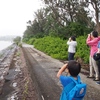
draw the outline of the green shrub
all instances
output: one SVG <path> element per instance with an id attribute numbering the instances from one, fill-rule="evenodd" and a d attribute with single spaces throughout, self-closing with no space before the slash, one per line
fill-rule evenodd
<path id="1" fill-rule="evenodd" d="M 22 47 L 22 43 L 21 42 L 17 45 L 21 47 Z"/>
<path id="2" fill-rule="evenodd" d="M 78 42 L 77 51 L 75 55 L 75 58 L 80 58 L 85 62 L 83 63 L 88 63 L 89 61 L 89 51 L 90 51 L 88 46 L 86 44 L 86 38 L 88 37 L 84 36 L 81 36 L 77 38 L 77 44 Z"/>
<path id="3" fill-rule="evenodd" d="M 34 43 L 34 47 L 44 52 L 54 58 L 59 59 L 67 59 L 67 48 L 66 41 L 63 40 L 58 37 L 54 38 L 56 37 L 52 37 L 48 36 L 43 38 L 37 39 L 36 40 Z"/>
<path id="4" fill-rule="evenodd" d="M 30 41 L 26 42 L 31 45 L 33 45 L 33 44 L 35 40 L 35 38 L 32 38 L 28 40 Z"/>
<path id="5" fill-rule="evenodd" d="M 17 51 L 16 56 L 20 56 L 20 52 L 18 52 Z"/>
<path id="6" fill-rule="evenodd" d="M 54 58 L 62 60 L 67 60 L 68 58 L 68 45 L 66 44 L 67 40 L 64 40 L 58 37 L 54 37 L 49 36 L 45 37 L 36 39 L 31 39 L 27 42 L 29 43 L 33 45 L 34 45 L 34 47 L 43 52 Z M 84 36 L 81 36 L 77 38 L 77 44 L 78 42 L 77 49 L 77 50 L 75 54 L 75 59 L 77 59 L 81 58 L 84 63 L 89 63 L 89 51 L 90 51 L 88 46 L 86 44 L 86 38 L 88 37 Z"/>

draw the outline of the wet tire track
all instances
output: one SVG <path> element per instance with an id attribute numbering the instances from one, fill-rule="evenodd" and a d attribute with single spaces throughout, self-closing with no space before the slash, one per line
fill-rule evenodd
<path id="1" fill-rule="evenodd" d="M 61 89 L 52 79 L 47 73 L 35 59 L 31 54 L 31 53 L 35 51 L 30 50 L 30 48 L 23 48 L 23 51 L 25 56 L 26 62 L 29 68 L 30 74 L 31 72 L 31 77 L 33 81 L 33 83 L 36 87 L 37 97 L 38 95 L 38 100 L 59 100 L 60 95 L 61 91 Z"/>

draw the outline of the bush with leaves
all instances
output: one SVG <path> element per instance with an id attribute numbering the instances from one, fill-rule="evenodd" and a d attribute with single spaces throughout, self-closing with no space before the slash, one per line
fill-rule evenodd
<path id="1" fill-rule="evenodd" d="M 45 37 L 36 39 L 35 40 L 33 43 L 35 48 L 36 48 L 41 51 L 44 52 L 54 58 L 62 60 L 67 60 L 68 58 L 68 45 L 66 44 L 67 40 L 64 40 L 58 37 L 54 37 L 49 36 Z M 88 46 L 86 44 L 86 38 L 88 37 L 84 36 L 79 36 L 78 38 L 77 36 L 77 41 L 78 45 L 77 46 L 77 50 L 75 54 L 75 59 L 80 59 L 81 57 L 81 59 L 84 63 L 88 63 L 89 61 L 89 51 L 90 51 Z M 33 39 L 29 40 L 30 41 Z M 28 43 L 30 43 L 29 41 Z"/>
<path id="2" fill-rule="evenodd" d="M 84 36 L 81 36 L 77 38 L 77 43 L 78 43 L 77 47 L 77 51 L 75 55 L 76 60 L 77 59 L 80 58 L 85 62 L 83 63 L 88 63 L 89 61 L 89 50 L 90 52 L 89 48 L 90 49 L 87 45 L 86 42 L 86 38 L 88 37 Z"/>
<path id="3" fill-rule="evenodd" d="M 57 38 L 48 36 L 43 38 L 37 39 L 36 40 L 34 43 L 34 47 L 37 48 L 37 49 L 42 51 L 54 58 L 58 59 L 62 59 L 63 60 L 67 59 L 67 55 L 68 57 L 67 52 L 67 48 L 66 41 L 63 41 L 65 40 L 58 38 L 60 37 L 55 37 Z"/>
<path id="4" fill-rule="evenodd" d="M 26 43 L 33 45 L 33 44 L 35 40 L 35 38 L 30 38 L 28 42 Z"/>
<path id="5" fill-rule="evenodd" d="M 21 42 L 21 38 L 22 37 L 18 36 L 17 37 L 13 39 L 13 42 L 17 44 L 18 46 Z"/>

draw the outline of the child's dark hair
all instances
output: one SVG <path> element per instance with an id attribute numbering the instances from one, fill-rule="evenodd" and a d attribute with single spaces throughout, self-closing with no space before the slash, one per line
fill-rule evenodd
<path id="1" fill-rule="evenodd" d="M 77 41 L 76 40 L 75 36 L 71 36 L 71 38 L 73 41 Z"/>
<path id="2" fill-rule="evenodd" d="M 76 77 L 78 77 L 76 76 L 80 73 L 81 69 L 81 64 L 78 62 L 74 60 L 70 60 L 68 63 L 67 67 L 71 76 Z"/>
<path id="3" fill-rule="evenodd" d="M 92 31 L 93 38 L 94 37 L 98 37 L 98 32 L 96 31 Z"/>

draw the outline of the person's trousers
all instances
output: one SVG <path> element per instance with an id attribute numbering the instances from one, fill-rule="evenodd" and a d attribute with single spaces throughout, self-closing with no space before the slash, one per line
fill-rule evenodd
<path id="1" fill-rule="evenodd" d="M 95 77 L 99 77 L 99 71 L 97 63 L 93 58 L 93 57 L 90 56 L 89 62 L 90 68 L 90 76 L 94 76 L 94 71 L 95 73 Z"/>
<path id="2" fill-rule="evenodd" d="M 98 60 L 97 63 L 99 71 L 99 77 L 100 75 L 100 60 Z"/>
<path id="3" fill-rule="evenodd" d="M 73 60 L 74 60 L 74 57 L 75 53 L 72 53 L 68 52 L 68 61 Z"/>

